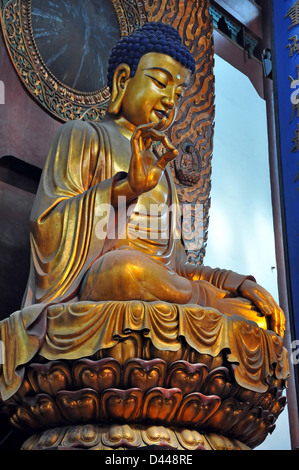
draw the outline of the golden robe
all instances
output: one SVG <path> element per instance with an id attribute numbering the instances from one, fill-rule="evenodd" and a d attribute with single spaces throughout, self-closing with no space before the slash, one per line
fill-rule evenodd
<path id="1" fill-rule="evenodd" d="M 0 338 L 5 345 L 4 362 L 0 367 L 0 396 L 4 401 L 14 394 L 21 385 L 25 366 L 37 353 L 47 359 L 74 359 L 91 355 L 102 349 L 113 347 L 120 339 L 135 331 L 150 338 L 155 348 L 161 351 L 179 351 L 181 337 L 199 353 L 217 356 L 222 349 L 232 351 L 228 359 L 238 364 L 236 378 L 240 384 L 257 391 L 267 390 L 268 377 L 275 374 L 277 378 L 285 378 L 289 375 L 286 351 L 283 347 L 283 340 L 273 332 L 260 329 L 255 322 L 246 320 L 241 316 L 226 316 L 253 310 L 251 302 L 237 297 L 237 289 L 246 277 L 229 271 L 202 266 L 193 267 L 188 265 L 180 232 L 180 214 L 176 190 L 170 171 L 166 171 L 156 188 L 132 202 L 129 212 L 127 207 L 111 208 L 111 196 L 115 183 L 126 176 L 131 158 L 130 142 L 120 131 L 120 127 L 109 116 L 100 123 L 73 121 L 62 125 L 51 146 L 31 215 L 31 264 L 29 278 L 22 308 L 0 323 Z M 131 255 L 138 253 L 155 265 L 158 271 L 168 273 L 159 280 L 162 288 L 168 275 L 192 280 L 192 294 L 187 302 L 168 303 L 163 299 L 147 302 L 143 298 L 119 300 L 115 299 L 80 298 L 80 289 L 94 268 L 97 275 L 97 263 L 111 253 L 117 254 L 126 251 Z M 169 237 L 163 237 L 163 230 L 158 230 L 156 237 L 146 238 L 147 228 L 140 206 L 146 206 L 149 202 L 175 204 L 169 222 Z M 130 230 L 138 222 L 140 230 L 138 238 L 129 236 Z M 103 207 L 107 208 L 106 223 L 103 227 Z M 111 293 L 115 287 L 111 281 Z"/>
<path id="2" fill-rule="evenodd" d="M 185 253 L 180 232 L 180 220 L 181 216 L 176 189 L 170 171 L 166 171 L 156 188 L 142 195 L 132 203 L 131 214 L 127 207 L 111 210 L 111 193 L 116 182 L 125 176 L 129 167 L 131 155 L 130 141 L 120 131 L 120 127 L 108 116 L 100 124 L 90 122 L 72 121 L 62 126 L 54 140 L 49 153 L 31 215 L 31 267 L 27 289 L 24 301 L 24 306 L 37 303 L 61 302 L 76 298 L 81 281 L 90 267 L 107 252 L 125 247 L 142 252 L 170 270 L 184 277 L 190 277 L 185 271 L 192 265 L 187 265 Z M 209 286 L 203 293 L 202 303 L 200 296 L 195 293 L 191 303 L 200 303 L 205 306 L 213 306 L 213 296 L 218 294 L 217 289 L 223 290 L 222 296 L 233 297 L 241 283 L 246 277 L 228 270 L 213 269 L 205 266 L 198 266 L 191 275 L 197 280 L 205 281 L 215 287 L 209 296 Z M 147 215 L 142 216 L 139 207 L 144 207 L 148 212 L 150 204 L 165 204 L 172 207 L 169 217 L 169 232 L 165 238 L 162 230 L 155 236 L 148 236 Z M 102 206 L 114 213 L 107 215 L 106 233 L 99 237 L 99 227 L 103 228 L 103 215 Z M 138 226 L 138 238 L 130 236 L 130 228 Z"/>

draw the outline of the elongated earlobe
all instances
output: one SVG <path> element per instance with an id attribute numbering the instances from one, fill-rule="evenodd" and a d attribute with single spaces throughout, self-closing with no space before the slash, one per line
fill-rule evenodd
<path id="1" fill-rule="evenodd" d="M 109 100 L 107 111 L 111 114 L 116 115 L 119 113 L 124 95 L 128 81 L 131 72 L 129 64 L 119 64 L 115 70 L 113 77 L 113 84 L 112 88 L 110 102 Z"/>

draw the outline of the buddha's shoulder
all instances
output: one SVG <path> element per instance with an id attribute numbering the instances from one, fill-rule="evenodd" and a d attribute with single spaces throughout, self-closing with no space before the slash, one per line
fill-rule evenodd
<path id="1" fill-rule="evenodd" d="M 88 135 L 95 134 L 99 137 L 110 137 L 115 138 L 116 134 L 120 134 L 114 122 L 111 118 L 105 116 L 102 121 L 78 120 L 71 120 L 63 124 L 58 132 L 67 135 L 81 134 Z"/>
<path id="2" fill-rule="evenodd" d="M 94 121 L 75 119 L 77 120 L 70 120 L 66 122 L 61 126 L 61 130 L 65 131 L 64 132 L 76 130 L 80 132 L 93 131 L 93 130 L 97 131 L 99 129 L 100 131 L 103 127 L 103 126 L 101 121 Z"/>

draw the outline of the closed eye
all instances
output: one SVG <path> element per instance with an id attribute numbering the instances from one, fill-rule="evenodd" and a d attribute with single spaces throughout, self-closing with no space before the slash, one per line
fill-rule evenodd
<path id="1" fill-rule="evenodd" d="M 156 78 L 150 75 L 146 74 L 144 75 L 152 79 L 155 83 L 157 85 L 161 88 L 166 88 L 166 84 L 162 82 Z"/>

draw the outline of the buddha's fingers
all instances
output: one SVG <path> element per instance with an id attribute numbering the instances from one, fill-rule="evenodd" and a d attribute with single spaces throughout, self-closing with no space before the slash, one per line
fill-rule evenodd
<path id="1" fill-rule="evenodd" d="M 150 130 L 156 125 L 152 122 L 147 124 L 141 125 L 137 127 L 132 135 L 131 140 L 131 145 L 133 152 L 134 156 L 138 156 L 139 151 L 142 151 L 144 148 L 147 149 L 151 146 L 152 142 Z"/>
<path id="2" fill-rule="evenodd" d="M 147 139 L 146 142 L 148 146 L 150 141 L 156 141 L 161 142 L 161 144 L 169 151 L 165 152 L 159 159 L 158 153 L 154 151 L 155 154 L 158 159 L 157 165 L 163 170 L 164 170 L 169 162 L 173 161 L 178 155 L 178 151 L 176 149 L 169 140 L 166 135 L 153 129 L 149 130 L 145 130 L 143 134 L 143 138 Z"/>
<path id="3" fill-rule="evenodd" d="M 276 332 L 279 336 L 283 337 L 284 336 L 285 328 L 286 328 L 285 321 L 285 316 L 282 310 L 281 310 L 279 306 L 274 312 L 271 317 L 270 322 L 271 329 Z"/>
<path id="4" fill-rule="evenodd" d="M 274 331 L 279 335 L 283 337 L 285 329 L 285 318 L 284 314 L 282 310 L 273 298 L 266 290 L 257 284 L 249 280 L 244 280 L 239 289 L 240 294 L 244 297 L 250 299 L 264 316 L 268 317 L 271 328 Z"/>
<path id="5" fill-rule="evenodd" d="M 141 125 L 137 127 L 136 128 L 132 135 L 131 140 L 138 140 L 144 132 L 145 132 L 153 128 L 155 124 L 151 122 L 151 123 Z"/>
<path id="6" fill-rule="evenodd" d="M 169 162 L 173 161 L 178 155 L 178 151 L 174 148 L 164 154 L 163 154 L 159 161 L 157 162 L 158 166 L 164 170 Z"/>
<path id="7" fill-rule="evenodd" d="M 176 158 L 178 154 L 178 152 L 172 144 L 164 133 L 158 130 L 161 125 L 161 121 L 157 124 L 151 123 L 142 125 L 137 127 L 134 132 L 131 139 L 131 144 L 133 152 L 133 157 L 137 164 L 140 160 L 145 158 L 145 154 L 143 153 L 141 158 L 141 152 L 144 150 L 149 150 L 153 142 L 160 142 L 164 146 L 167 151 L 160 157 L 153 149 L 153 151 L 156 156 L 158 160 L 157 165 L 163 170 L 166 168 L 167 164 Z"/>
<path id="8" fill-rule="evenodd" d="M 155 124 L 152 122 L 138 126 L 135 130 L 131 138 L 131 141 L 141 141 L 146 142 L 150 140 L 153 142 L 156 141 L 160 141 L 166 148 L 171 149 L 173 148 L 172 144 L 169 141 L 164 133 L 160 131 L 161 125 L 162 127 L 165 120 L 163 120 Z"/>

